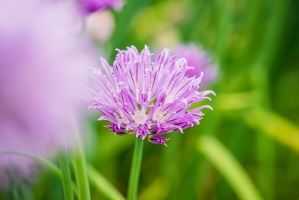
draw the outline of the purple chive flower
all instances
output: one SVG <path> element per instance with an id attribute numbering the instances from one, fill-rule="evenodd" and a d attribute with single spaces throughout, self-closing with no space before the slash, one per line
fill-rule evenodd
<path id="1" fill-rule="evenodd" d="M 51 2 L 36 0 L 25 1 L 21 0 L 0 0 L 0 7 L 0 122 L 0 181 L 4 181 L 8 170 L 17 169 L 11 173 L 15 175 L 17 171 L 26 177 L 31 173 L 30 169 L 33 163 L 29 159 L 16 156 L 1 154 L 2 151 L 21 151 L 43 156 L 47 155 L 64 145 L 70 146 L 74 137 L 70 118 L 79 119 L 83 118 L 85 103 L 81 101 L 81 87 L 84 91 L 87 75 L 86 70 L 92 61 L 87 44 L 80 30 L 80 17 L 73 6 L 64 2 Z"/>
<path id="2" fill-rule="evenodd" d="M 191 44 L 187 45 L 179 45 L 173 48 L 173 49 L 172 53 L 178 56 L 179 57 L 184 57 L 187 61 L 187 65 L 193 67 L 186 71 L 186 76 L 190 77 L 194 76 L 198 77 L 201 76 L 202 71 L 204 75 L 201 82 L 200 88 L 205 87 L 211 83 L 216 79 L 218 71 L 217 72 L 217 67 L 211 63 L 211 59 L 209 55 L 204 51 L 200 49 L 195 45 Z"/>
<path id="3" fill-rule="evenodd" d="M 85 15 L 87 15 L 96 12 L 100 10 L 111 8 L 116 9 L 116 10 L 121 9 L 123 4 L 122 5 L 122 0 L 77 0 L 78 3 L 80 8 Z"/>
<path id="4" fill-rule="evenodd" d="M 191 109 L 190 105 L 210 98 L 206 95 L 211 94 L 216 95 L 213 91 L 208 90 L 204 91 L 197 91 L 199 87 L 202 77 L 186 77 L 185 73 L 189 68 L 186 63 L 186 59 L 170 55 L 169 50 L 165 49 L 152 62 L 152 55 L 147 46 L 140 52 L 133 46 L 123 50 L 119 50 L 112 67 L 111 68 L 105 59 L 101 59 L 102 65 L 102 69 L 95 69 L 93 74 L 94 88 L 92 91 L 91 108 L 98 110 L 102 115 L 98 120 L 107 120 L 113 124 L 107 126 L 117 135 L 130 134 L 135 134 L 143 139 L 148 136 L 149 141 L 153 143 L 166 145 L 167 138 L 161 137 L 165 134 L 174 131 L 182 131 L 187 128 L 198 124 L 204 114 L 200 111 L 204 108 L 212 108 L 206 105 Z"/>

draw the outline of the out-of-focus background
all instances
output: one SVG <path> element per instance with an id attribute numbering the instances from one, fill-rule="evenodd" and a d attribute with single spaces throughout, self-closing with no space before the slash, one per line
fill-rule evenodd
<path id="1" fill-rule="evenodd" d="M 168 147 L 145 142 L 138 199 L 142 200 L 177 199 L 240 199 L 244 193 L 259 194 L 265 199 L 299 199 L 299 32 L 299 0 L 181 0 L 128 0 L 121 11 L 110 11 L 105 22 L 107 29 L 113 30 L 112 35 L 106 42 L 98 42 L 100 54 L 112 62 L 116 54 L 115 48 L 123 49 L 134 44 L 140 51 L 146 43 L 153 52 L 182 43 L 193 43 L 207 51 L 213 58 L 213 62 L 219 66 L 219 74 L 217 80 L 206 88 L 214 90 L 217 95 L 210 104 L 215 110 L 204 110 L 205 115 L 200 124 L 181 133 L 169 133 Z M 122 194 L 126 195 L 135 137 L 133 135 L 117 136 L 103 126 L 109 123 L 96 121 L 99 115 L 91 112 L 87 122 L 85 149 L 88 162 L 104 175 Z M 22 189 L 29 198 L 48 200 L 63 198 L 62 182 L 44 168 L 27 187 Z M 91 183 L 91 199 L 107 199 L 99 192 Z M 92 26 L 97 26 L 95 22 Z"/>

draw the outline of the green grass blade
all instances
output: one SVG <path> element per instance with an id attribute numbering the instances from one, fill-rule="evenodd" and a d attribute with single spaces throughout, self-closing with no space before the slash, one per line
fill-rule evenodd
<path id="1" fill-rule="evenodd" d="M 114 188 L 114 186 L 109 183 L 93 166 L 89 165 L 87 166 L 88 176 L 91 184 L 95 186 L 97 190 L 107 197 L 107 198 L 115 200 L 125 200 L 125 198 L 120 194 L 118 190 Z"/>
<path id="2" fill-rule="evenodd" d="M 225 178 L 240 199 L 249 200 L 261 200 L 262 198 L 259 192 L 251 180 L 249 176 L 246 172 L 238 162 L 233 156 L 221 143 L 211 136 L 204 135 L 201 136 L 197 145 L 198 150 L 205 155 L 208 160 L 214 165 Z"/>

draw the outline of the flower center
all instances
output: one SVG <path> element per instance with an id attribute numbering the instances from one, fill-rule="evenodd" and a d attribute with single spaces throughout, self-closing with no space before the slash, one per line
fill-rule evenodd
<path id="1" fill-rule="evenodd" d="M 135 122 L 137 124 L 141 124 L 139 125 L 143 124 L 147 121 L 148 117 L 145 112 L 144 110 L 137 110 L 132 116 L 132 118 Z"/>
<path id="2" fill-rule="evenodd" d="M 152 118 L 154 121 L 164 122 L 165 120 L 165 118 L 166 114 L 162 112 L 161 113 L 161 109 L 159 109 L 155 110 L 155 111 Z"/>

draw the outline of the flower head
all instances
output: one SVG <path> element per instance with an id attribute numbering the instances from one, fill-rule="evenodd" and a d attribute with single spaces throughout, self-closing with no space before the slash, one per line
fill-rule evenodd
<path id="1" fill-rule="evenodd" d="M 121 9 L 122 7 L 122 0 L 77 0 L 80 8 L 84 14 L 90 14 L 96 12 L 100 10 L 111 8 L 117 9 Z"/>
<path id="2" fill-rule="evenodd" d="M 185 59 L 170 55 L 168 49 L 164 49 L 162 53 L 158 55 L 154 61 L 152 61 L 152 55 L 147 46 L 139 53 L 136 47 L 132 46 L 124 50 L 119 50 L 112 67 L 103 59 L 101 60 L 102 64 L 102 69 L 95 69 L 93 77 L 94 83 L 93 97 L 91 100 L 92 104 L 91 107 L 99 111 L 102 115 L 98 120 L 107 120 L 113 124 L 107 126 L 117 135 L 130 134 L 135 134 L 143 139 L 148 136 L 150 142 L 166 145 L 166 139 L 160 136 L 173 131 L 182 131 L 199 123 L 203 115 L 201 111 L 204 108 L 212 108 L 206 105 L 191 109 L 190 106 L 195 103 L 208 99 L 207 94 L 216 94 L 212 91 L 197 91 L 199 87 L 202 77 L 186 77 L 185 73 L 189 68 Z"/>
<path id="3" fill-rule="evenodd" d="M 8 150 L 28 152 L 42 157 L 65 144 L 70 145 L 73 137 L 71 128 L 70 115 L 74 118 L 84 118 L 84 104 L 79 97 L 87 79 L 86 69 L 92 61 L 85 40 L 78 31 L 80 19 L 75 7 L 65 2 L 51 2 L 35 0 L 26 1 L 18 0 L 1 0 L 0 5 L 0 118 L 0 152 Z M 28 159 L 15 156 L 0 154 L 0 181 L 4 180 L 5 171 L 15 167 L 25 175 L 29 173 L 32 162 Z"/>
<path id="4" fill-rule="evenodd" d="M 187 61 L 187 65 L 193 67 L 186 71 L 186 75 L 189 77 L 195 76 L 198 77 L 203 73 L 204 75 L 201 82 L 201 87 L 205 87 L 214 81 L 215 81 L 218 72 L 216 66 L 215 66 L 211 63 L 211 59 L 209 55 L 204 51 L 200 49 L 195 45 L 191 44 L 187 44 L 189 45 L 179 45 L 173 48 L 173 53 L 179 57 L 184 57 Z"/>

